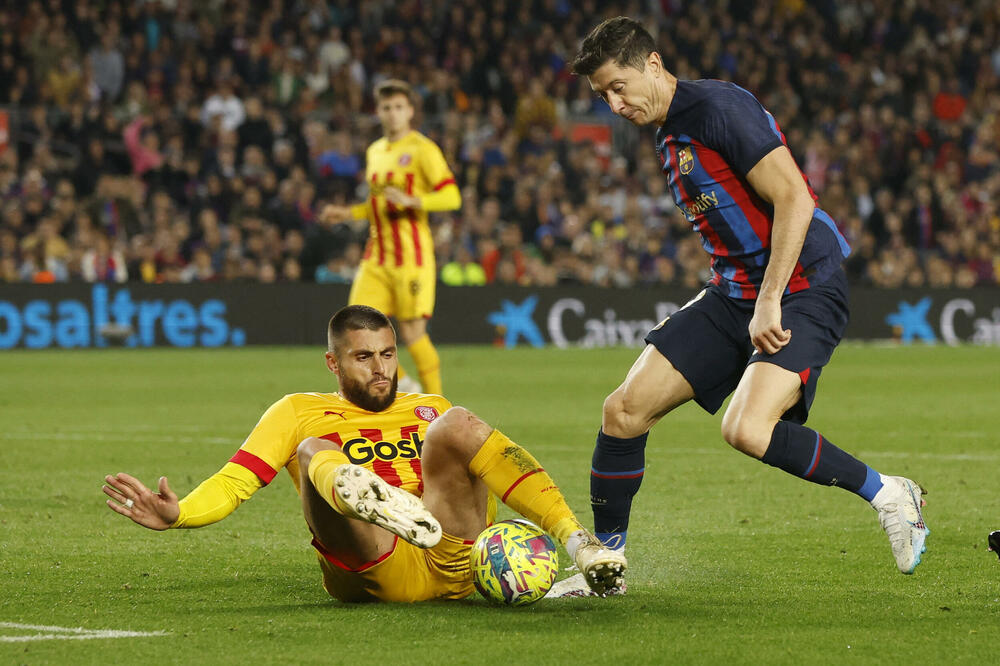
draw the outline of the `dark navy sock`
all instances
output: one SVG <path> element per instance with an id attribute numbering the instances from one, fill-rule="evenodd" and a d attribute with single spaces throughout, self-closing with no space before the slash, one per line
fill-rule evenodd
<path id="1" fill-rule="evenodd" d="M 644 451 L 648 432 L 634 438 L 624 439 L 609 436 L 601 430 L 598 435 L 592 460 L 591 481 L 591 501 L 594 517 L 595 535 L 609 546 L 617 549 L 624 548 L 627 534 L 632 498 L 639 491 L 644 471 Z"/>
<path id="2" fill-rule="evenodd" d="M 874 470 L 828 441 L 817 432 L 804 426 L 788 421 L 779 421 L 774 429 L 769 446 L 761 461 L 812 482 L 823 485 L 834 485 L 852 491 L 870 502 L 882 485 L 880 475 Z"/>

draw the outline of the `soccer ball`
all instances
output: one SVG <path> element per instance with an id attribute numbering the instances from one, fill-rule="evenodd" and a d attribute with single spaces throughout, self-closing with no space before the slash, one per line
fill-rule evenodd
<path id="1" fill-rule="evenodd" d="M 471 549 L 470 562 L 475 586 L 482 596 L 491 602 L 507 605 L 527 605 L 544 597 L 556 579 L 558 572 L 558 553 L 552 539 L 536 525 L 526 520 L 517 519 L 500 521 L 490 526 L 478 536 Z"/>

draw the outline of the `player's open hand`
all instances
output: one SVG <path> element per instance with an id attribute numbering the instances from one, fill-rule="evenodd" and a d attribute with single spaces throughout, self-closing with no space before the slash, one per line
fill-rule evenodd
<path id="1" fill-rule="evenodd" d="M 394 186 L 388 186 L 384 188 L 383 193 L 387 201 L 397 206 L 415 209 L 420 207 L 420 198 L 407 194 L 400 189 Z"/>
<path id="2" fill-rule="evenodd" d="M 125 473 L 120 473 L 114 476 L 109 475 L 105 477 L 106 484 L 102 488 L 103 492 L 111 498 L 105 502 L 114 511 L 145 527 L 155 530 L 165 530 L 176 521 L 179 515 L 179 504 L 177 495 L 170 490 L 165 476 L 159 478 L 159 492 L 155 493 L 146 487 L 137 479 Z"/>
<path id="3" fill-rule="evenodd" d="M 790 341 L 792 332 L 788 329 L 783 329 L 781 323 L 781 312 L 780 301 L 761 300 L 759 299 L 756 304 L 753 316 L 749 325 L 749 333 L 754 348 L 759 352 L 770 354 L 776 353 Z"/>
<path id="4" fill-rule="evenodd" d="M 351 219 L 350 207 L 346 206 L 327 204 L 323 208 L 320 214 L 320 221 L 325 223 L 332 224 L 343 222 Z"/>

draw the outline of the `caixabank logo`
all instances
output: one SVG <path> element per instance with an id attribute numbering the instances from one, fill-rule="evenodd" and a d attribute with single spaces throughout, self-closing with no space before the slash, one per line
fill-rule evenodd
<path id="1" fill-rule="evenodd" d="M 935 299 L 930 296 L 926 296 L 912 303 L 903 299 L 896 304 L 896 311 L 885 316 L 885 323 L 891 327 L 894 338 L 905 344 L 917 341 L 927 343 L 943 342 L 949 345 L 968 343 L 983 345 L 1000 345 L 1000 306 L 985 299 L 959 298 L 938 299 L 940 305 L 936 307 Z M 983 311 L 989 311 L 988 316 L 982 316 Z"/>
<path id="2" fill-rule="evenodd" d="M 619 303 L 616 307 L 602 306 L 574 297 L 562 297 L 542 302 L 538 294 L 532 294 L 518 303 L 508 299 L 502 299 L 499 308 L 487 314 L 486 321 L 495 328 L 497 345 L 510 348 L 522 342 L 539 348 L 548 342 L 559 348 L 575 347 L 642 346 L 644 337 L 656 324 L 678 310 L 679 306 L 674 302 L 660 301 L 650 304 L 640 297 L 627 304 Z M 641 311 L 648 311 L 652 305 L 652 317 L 642 316 Z M 536 323 L 536 314 L 544 324 L 544 329 Z M 596 309 L 600 311 L 597 317 L 591 312 Z"/>
<path id="3" fill-rule="evenodd" d="M 18 347 L 37 349 L 52 347 L 65 348 L 103 347 L 118 344 L 129 347 L 149 347 L 160 344 L 177 347 L 217 347 L 226 345 L 241 346 L 247 342 L 243 329 L 230 327 L 226 317 L 227 311 L 226 303 L 218 299 L 206 299 L 197 304 L 187 299 L 158 299 L 136 300 L 127 287 L 110 291 L 106 285 L 93 285 L 88 299 L 34 299 L 21 304 L 0 300 L 0 350 Z"/>

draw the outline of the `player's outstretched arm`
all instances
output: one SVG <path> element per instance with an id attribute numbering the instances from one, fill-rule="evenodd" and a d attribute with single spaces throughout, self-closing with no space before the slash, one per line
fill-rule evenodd
<path id="1" fill-rule="evenodd" d="M 134 522 L 147 528 L 160 531 L 168 529 L 178 518 L 180 513 L 178 496 L 169 489 L 166 477 L 160 477 L 158 484 L 159 493 L 154 493 L 137 479 L 126 473 L 120 473 L 113 476 L 108 474 L 105 478 L 106 484 L 101 488 L 110 499 L 105 501 L 111 510 L 129 518 Z"/>

